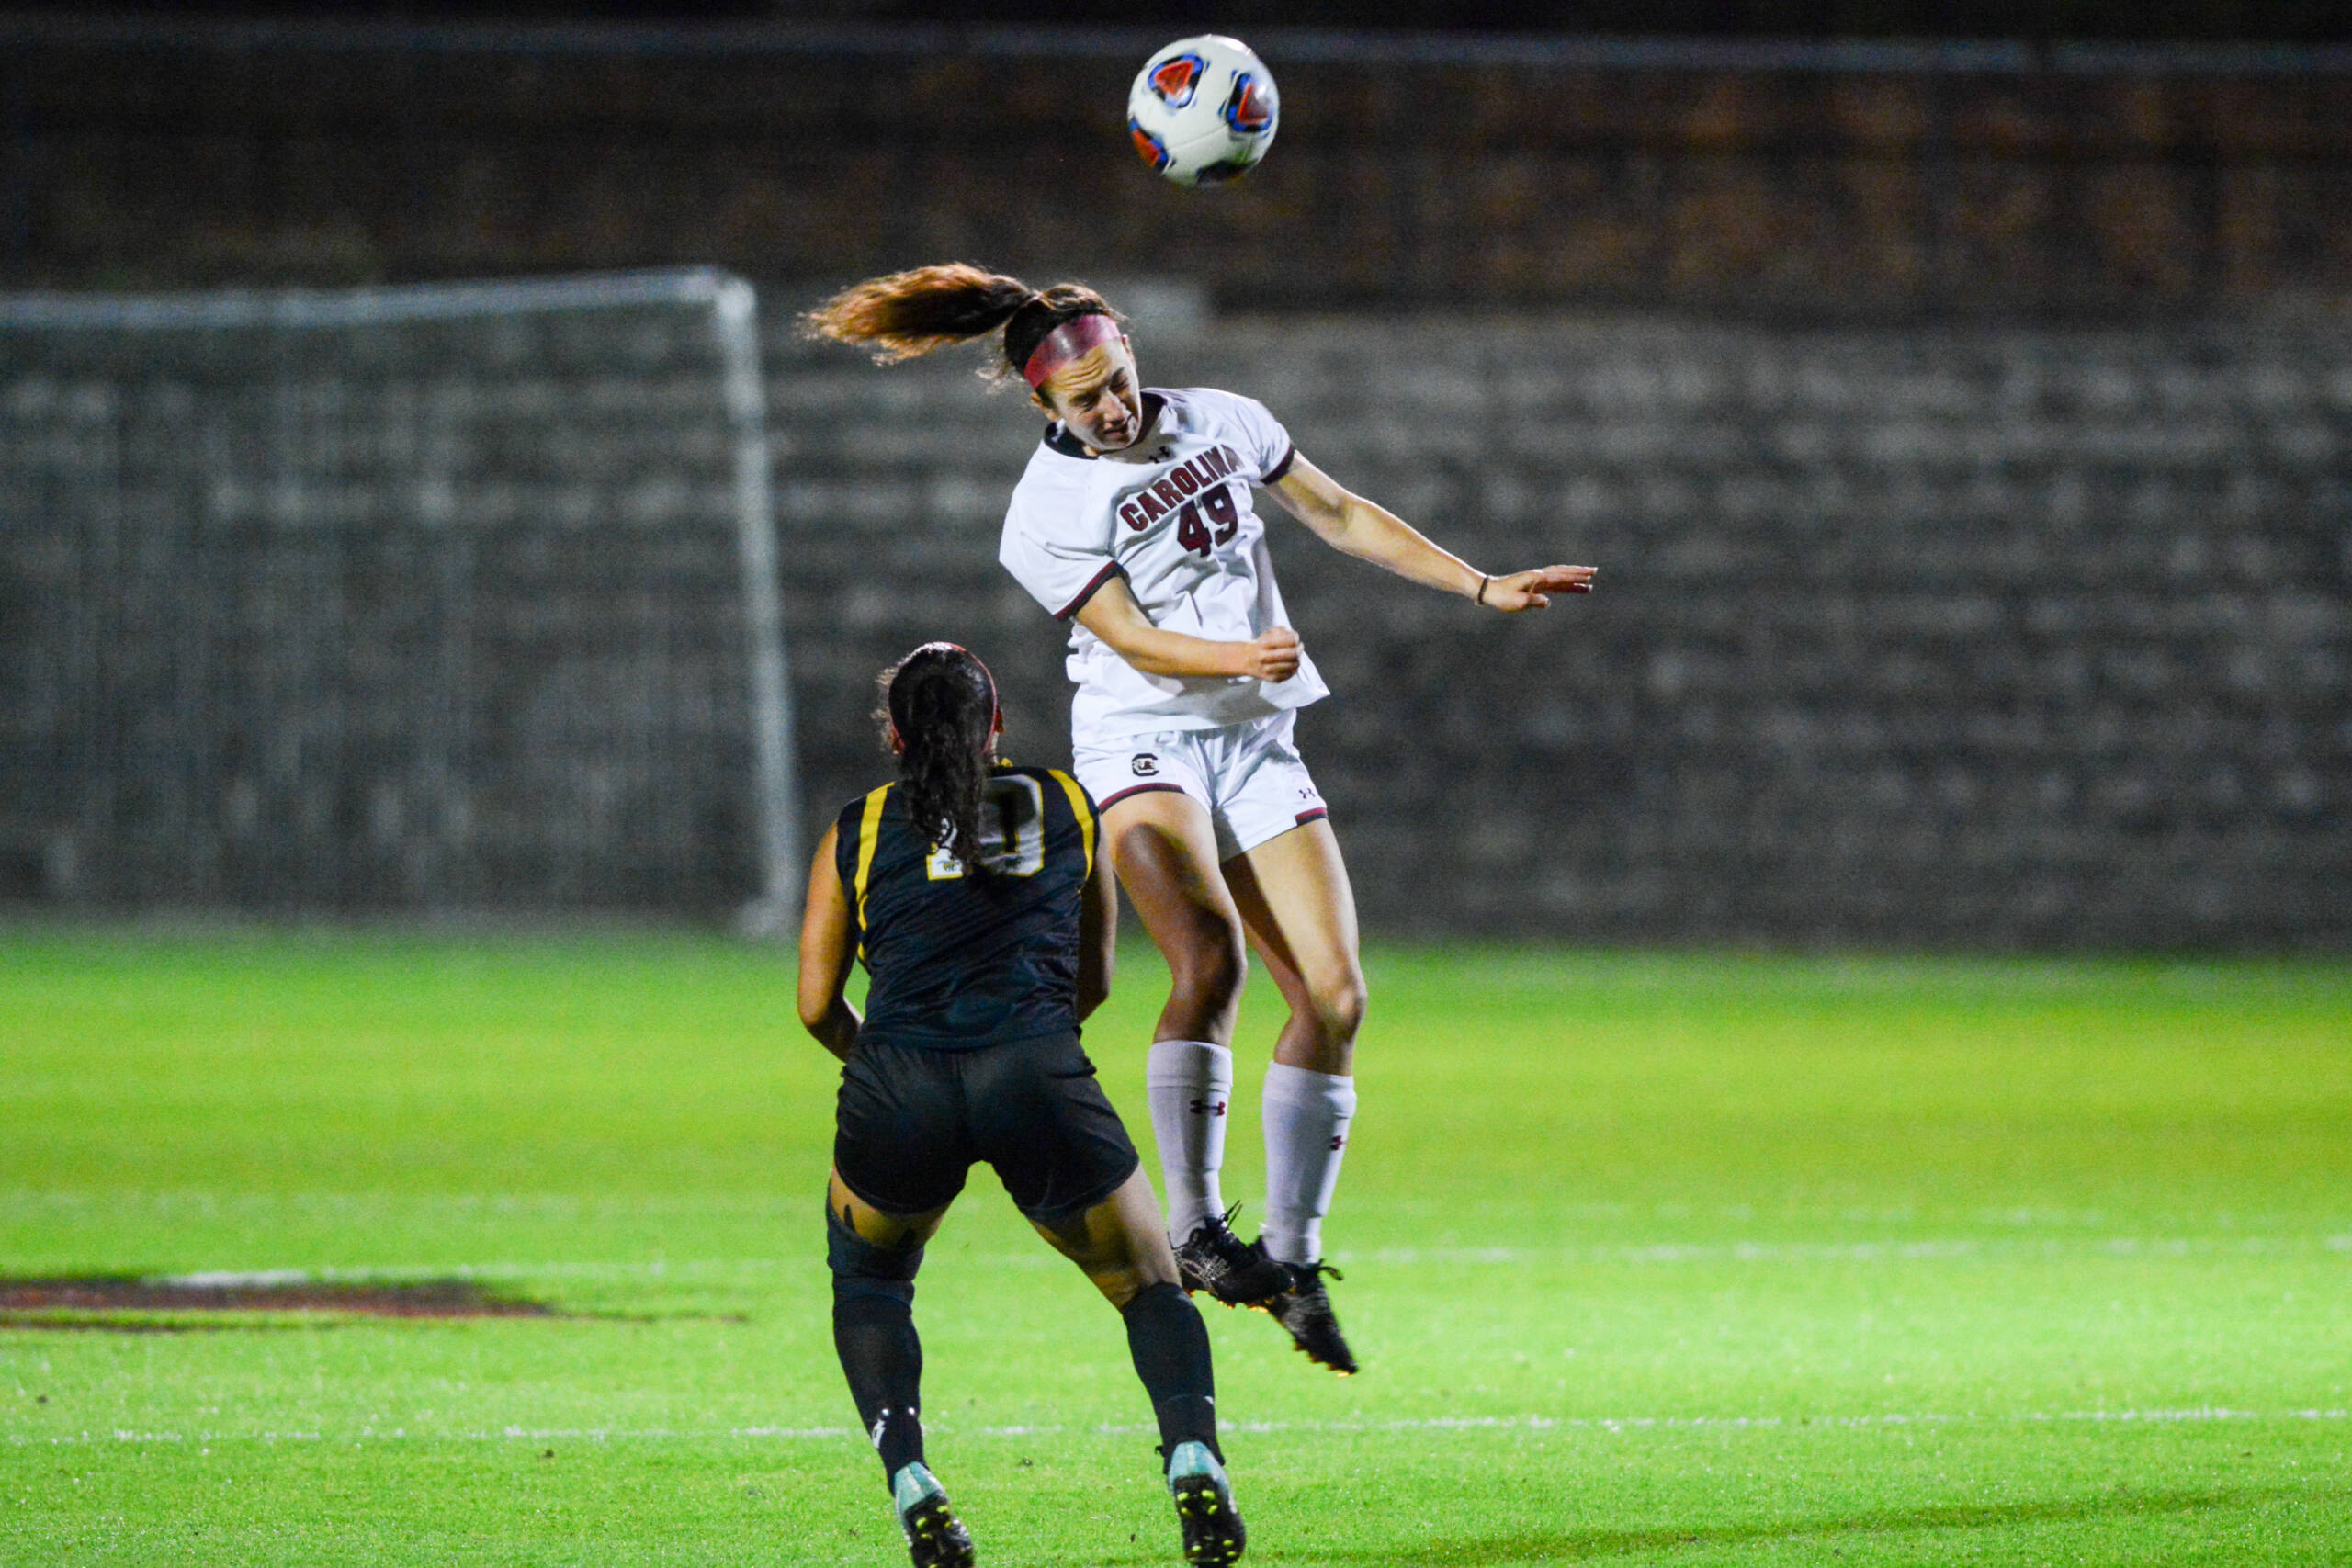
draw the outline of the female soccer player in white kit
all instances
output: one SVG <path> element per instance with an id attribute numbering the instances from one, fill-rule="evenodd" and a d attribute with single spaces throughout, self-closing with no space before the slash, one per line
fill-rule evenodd
<path id="1" fill-rule="evenodd" d="M 1324 1288 L 1321 1240 L 1355 1106 L 1352 1051 L 1365 1000 L 1352 893 L 1323 803 L 1292 739 L 1296 711 L 1329 694 L 1285 615 L 1252 494 L 1261 487 L 1329 546 L 1505 614 L 1546 606 L 1554 593 L 1589 592 L 1594 568 L 1563 565 L 1488 576 L 1444 551 L 1380 506 L 1345 491 L 1296 452 L 1282 424 L 1257 400 L 1216 389 L 1145 389 L 1117 318 L 1099 293 L 1072 284 L 1038 291 L 1017 280 L 956 263 L 897 274 L 849 288 L 808 315 L 812 333 L 868 346 L 886 363 L 1001 332 L 1005 375 L 1021 374 L 1050 423 L 1009 504 L 1000 561 L 1056 617 L 1069 621 L 1074 773 L 1103 809 L 1103 836 L 1119 879 L 1170 967 L 1173 983 L 1149 1055 L 1146 1083 L 1179 1264 L 1187 1289 L 1272 1312 L 1309 1357 L 1345 1374 L 1356 1370 Z M 1218 1179 L 1233 1075 L 1230 1044 L 1246 966 L 1245 942 L 1255 948 L 1290 1008 L 1262 1087 L 1268 1190 L 1261 1237 L 1247 1245 L 1232 1234 Z"/>

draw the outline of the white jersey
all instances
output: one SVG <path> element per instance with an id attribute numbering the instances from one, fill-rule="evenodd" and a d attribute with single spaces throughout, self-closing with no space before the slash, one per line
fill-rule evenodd
<path id="1" fill-rule="evenodd" d="M 1068 672 L 1077 687 L 1072 716 L 1073 734 L 1080 739 L 1216 728 L 1252 721 L 1306 705 L 1329 694 L 1311 660 L 1303 657 L 1295 675 L 1281 683 L 1240 678 L 1159 678 L 1137 671 L 1073 619 L 1089 599 L 1114 575 L 1121 576 L 1154 626 L 1215 640 L 1246 641 L 1287 622 L 1250 488 L 1280 479 L 1295 453 L 1284 428 L 1255 400 L 1212 389 L 1146 390 L 1146 434 L 1128 449 L 1094 456 L 1057 423 L 1050 427 L 1012 496 L 1001 542 L 1000 561 L 1056 617 L 1072 621 Z"/>

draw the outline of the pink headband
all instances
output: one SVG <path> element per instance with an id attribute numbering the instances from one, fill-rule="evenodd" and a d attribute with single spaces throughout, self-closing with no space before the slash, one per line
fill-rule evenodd
<path id="1" fill-rule="evenodd" d="M 1116 322 L 1105 314 L 1091 312 L 1067 321 L 1048 333 L 1029 357 L 1022 373 L 1033 389 L 1039 389 L 1059 367 L 1082 357 L 1097 346 L 1120 341 L 1122 335 Z"/>

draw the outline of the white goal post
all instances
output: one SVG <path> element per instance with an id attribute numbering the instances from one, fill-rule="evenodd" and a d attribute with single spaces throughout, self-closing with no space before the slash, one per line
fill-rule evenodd
<path id="1" fill-rule="evenodd" d="M 0 296 L 0 584 L 30 609 L 5 637 L 20 673 L 0 695 L 15 789 L 0 789 L 0 850 L 35 842 L 55 892 L 105 904 L 379 908 L 655 908 L 730 888 L 745 928 L 772 932 L 792 922 L 802 876 L 801 828 L 755 291 L 747 281 L 710 268 L 520 281 L 134 297 Z M 750 773 L 741 802 L 705 800 L 662 772 L 662 750 L 693 750 L 731 727 Z M 718 673 L 697 638 L 719 621 L 740 622 L 740 667 Z M 734 604 L 714 599 L 714 529 L 732 517 Z M 573 664 L 546 624 L 567 618 L 608 645 Z M 566 573 L 593 586 L 595 604 L 567 612 L 548 589 Z M 731 844 L 724 864 L 670 874 L 663 855 L 706 860 L 713 835 Z M 588 842 L 599 822 L 631 842 L 608 866 Z M 568 735 L 605 747 L 562 779 Z M 537 784 L 462 776 L 545 766 Z M 363 788 L 349 775 L 372 758 L 384 776 Z M 527 682 L 494 667 L 503 654 L 530 667 Z M 457 597 L 424 608 L 442 581 Z"/>

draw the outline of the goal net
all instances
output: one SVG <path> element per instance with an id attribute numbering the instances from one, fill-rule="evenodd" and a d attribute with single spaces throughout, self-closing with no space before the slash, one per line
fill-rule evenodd
<path id="1" fill-rule="evenodd" d="M 753 293 L 741 279 L 701 271 L 522 283 L 132 299 L 0 298 L 0 893 L 114 906 L 345 910 L 740 910 L 772 923 L 797 896 L 798 829 Z"/>

